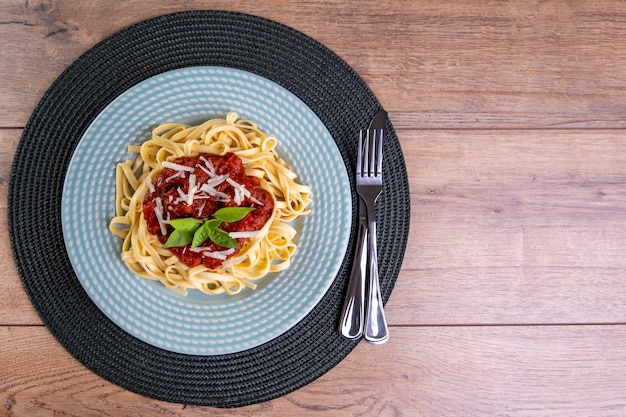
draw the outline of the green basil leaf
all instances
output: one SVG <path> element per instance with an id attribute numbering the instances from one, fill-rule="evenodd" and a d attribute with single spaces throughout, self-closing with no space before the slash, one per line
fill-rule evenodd
<path id="1" fill-rule="evenodd" d="M 220 209 L 213 213 L 213 217 L 224 222 L 234 222 L 242 220 L 247 214 L 256 209 L 253 207 L 226 207 Z"/>
<path id="2" fill-rule="evenodd" d="M 165 248 L 185 246 L 192 242 L 193 236 L 194 236 L 193 232 L 177 230 L 175 229 L 169 237 L 165 244 L 162 246 Z"/>
<path id="3" fill-rule="evenodd" d="M 216 219 L 211 219 L 213 220 L 208 220 L 203 223 L 195 232 L 191 241 L 191 248 L 201 247 L 202 243 L 206 241 L 206 239 L 210 237 L 211 230 L 216 229 L 221 225 L 221 221 Z"/>
<path id="4" fill-rule="evenodd" d="M 230 248 L 239 248 L 239 245 L 236 239 L 231 238 L 227 232 L 217 227 L 209 229 L 209 238 L 215 243 L 220 246 Z"/>
<path id="5" fill-rule="evenodd" d="M 197 228 L 201 226 L 204 220 L 192 218 L 189 218 L 180 218 L 168 221 L 169 223 L 174 229 L 179 230 L 183 232 L 194 232 Z"/>

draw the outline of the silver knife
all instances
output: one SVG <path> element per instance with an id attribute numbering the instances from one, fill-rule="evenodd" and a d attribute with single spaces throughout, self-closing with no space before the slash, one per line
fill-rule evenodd
<path id="1" fill-rule="evenodd" d="M 365 307 L 364 302 L 367 265 L 367 247 L 368 233 L 367 214 L 365 206 L 360 197 L 357 197 L 359 201 L 359 222 L 355 255 L 353 262 L 346 296 L 343 307 L 339 329 L 341 334 L 348 339 L 353 340 L 361 339 L 363 333 Z"/>
<path id="2" fill-rule="evenodd" d="M 361 338 L 363 333 L 365 314 L 365 293 L 368 268 L 368 253 L 367 249 L 368 235 L 367 212 L 365 204 L 359 196 L 358 199 L 358 206 L 359 225 L 355 255 L 352 266 L 347 292 L 342 311 L 339 329 L 340 333 L 345 337 L 351 340 L 356 340 Z M 387 119 L 387 114 L 384 110 L 380 110 L 370 122 L 369 129 L 383 129 Z"/>
<path id="3" fill-rule="evenodd" d="M 388 329 L 383 309 L 383 304 L 378 281 L 377 265 L 376 248 L 368 248 L 366 296 L 365 299 L 365 309 L 364 338 L 368 343 L 377 344 L 386 343 L 389 337 Z M 384 131 L 387 119 L 387 112 L 381 109 L 374 117 L 370 123 L 369 127 L 369 131 L 382 130 Z M 365 204 L 361 202 L 364 211 L 365 209 Z M 372 239 L 368 239 L 368 244 L 371 244 Z"/>

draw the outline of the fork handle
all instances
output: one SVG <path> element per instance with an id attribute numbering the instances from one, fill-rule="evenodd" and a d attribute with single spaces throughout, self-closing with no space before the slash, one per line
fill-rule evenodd
<path id="1" fill-rule="evenodd" d="M 366 279 L 367 261 L 367 237 L 368 233 L 366 220 L 361 219 L 358 230 L 356 250 L 346 296 L 343 307 L 340 324 L 340 333 L 345 337 L 351 340 L 360 339 L 363 333 L 364 313 L 364 299 Z"/>
<path id="2" fill-rule="evenodd" d="M 376 219 L 373 204 L 368 204 L 368 270 L 368 294 L 366 306 L 366 314 L 364 336 L 367 342 L 374 344 L 381 344 L 386 342 L 389 337 L 388 329 L 384 313 L 379 281 L 376 242 Z"/>

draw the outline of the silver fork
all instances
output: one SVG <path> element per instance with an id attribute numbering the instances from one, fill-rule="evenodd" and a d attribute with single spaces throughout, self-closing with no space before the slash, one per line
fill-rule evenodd
<path id="1" fill-rule="evenodd" d="M 376 238 L 376 223 L 375 202 L 382 190 L 383 129 L 369 129 L 359 132 L 359 138 L 357 154 L 356 185 L 357 192 L 365 204 L 367 209 L 368 235 L 368 275 L 365 320 L 364 338 L 370 343 L 378 344 L 386 342 L 389 336 L 388 329 L 384 313 L 380 289 L 378 270 Z"/>

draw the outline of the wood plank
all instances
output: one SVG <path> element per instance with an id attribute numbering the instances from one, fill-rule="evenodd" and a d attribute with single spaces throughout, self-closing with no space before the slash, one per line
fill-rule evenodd
<path id="1" fill-rule="evenodd" d="M 405 264 L 407 269 L 453 267 L 570 266 L 620 268 L 626 267 L 626 257 L 622 254 L 626 241 L 620 227 L 626 220 L 626 192 L 622 186 L 626 179 L 626 156 L 621 133 L 612 131 L 547 130 L 541 131 L 426 131 L 410 130 L 399 133 L 408 168 L 414 226 L 410 238 L 411 246 Z"/>
<path id="2" fill-rule="evenodd" d="M 7 195 L 12 162 L 16 147 L 22 133 L 22 129 L 0 129 L 0 141 L 3 145 L 0 149 L 0 325 L 42 324 L 24 290 L 18 275 L 13 259 L 9 237 L 7 220 L 8 208 Z"/>
<path id="3" fill-rule="evenodd" d="M 392 326 L 429 325 L 505 325 L 583 324 L 594 323 L 626 323 L 626 313 L 624 309 L 626 286 L 624 278 L 626 270 L 618 268 L 536 267 L 471 267 L 402 270 L 390 299 L 385 308 L 388 321 Z"/>
<path id="4" fill-rule="evenodd" d="M 384 347 L 361 344 L 342 363 L 311 384 L 284 397 L 265 403 L 232 410 L 220 410 L 208 407 L 184 406 L 144 398 L 113 385 L 90 372 L 74 360 L 40 327 L 0 327 L 3 349 L 0 353 L 0 408 L 8 416 L 48 416 L 52 415 L 113 416 L 184 415 L 264 416 L 287 415 L 346 416 L 360 415 L 407 416 L 425 415 L 448 416 L 569 416 L 573 414 L 591 416 L 623 415 L 626 411 L 623 394 L 626 388 L 623 376 L 626 371 L 626 328 L 622 326 L 471 327 L 425 327 L 393 329 L 390 341 Z"/>
<path id="5" fill-rule="evenodd" d="M 390 323 L 399 324 L 607 323 L 626 322 L 625 302 L 626 242 L 623 226 L 626 222 L 626 193 L 622 185 L 626 180 L 626 160 L 621 133 L 612 131 L 547 130 L 539 131 L 433 131 L 401 130 L 399 135 L 408 165 L 412 204 L 412 224 L 403 268 L 387 308 Z"/>
<path id="6" fill-rule="evenodd" d="M 423 128 L 584 127 L 624 128 L 626 108 L 626 51 L 626 4 L 618 0 L 600 2 L 589 0 L 572 3 L 566 0 L 532 2 L 522 7 L 512 3 L 492 0 L 450 3 L 431 0 L 417 2 L 387 1 L 384 8 L 373 0 L 358 3 L 339 1 L 273 2 L 265 4 L 223 1 L 211 2 L 211 8 L 252 13 L 284 23 L 317 39 L 344 59 L 362 76 L 392 116 L 398 128 L 418 127 Z M 0 52 L 0 72 L 5 82 L 0 84 L 0 126 L 19 127 L 25 124 L 32 110 L 50 84 L 69 64 L 102 39 L 131 24 L 150 17 L 182 10 L 207 8 L 205 1 L 187 1 L 183 4 L 155 3 L 147 8 L 145 1 L 70 3 L 19 2 L 14 0 L 0 4 L 0 38 L 5 40 Z M 384 28 L 383 32 L 368 30 L 372 27 Z"/>

